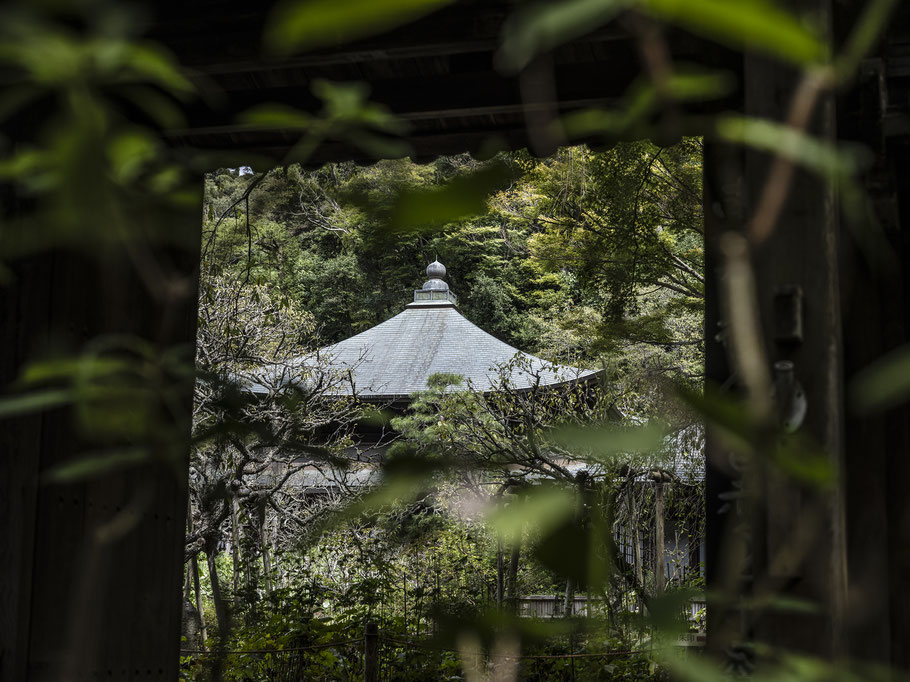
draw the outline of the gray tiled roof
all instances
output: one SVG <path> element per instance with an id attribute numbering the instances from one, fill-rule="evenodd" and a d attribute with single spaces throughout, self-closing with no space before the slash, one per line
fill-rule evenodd
<path id="1" fill-rule="evenodd" d="M 522 352 L 490 335 L 466 319 L 451 302 L 416 302 L 394 317 L 355 336 L 322 349 L 316 354 L 334 370 L 350 370 L 358 394 L 363 398 L 404 397 L 427 388 L 427 378 L 436 373 L 458 374 L 470 381 L 472 389 L 483 392 L 495 391 L 501 368 L 519 356 L 519 362 L 511 370 L 510 385 L 519 389 L 532 387 L 540 373 L 540 385 L 554 385 L 593 375 L 596 371 L 556 365 Z M 331 392 L 336 395 L 351 394 L 351 385 L 344 382 L 336 382 Z M 319 363 L 311 357 L 300 359 L 304 363 Z"/>

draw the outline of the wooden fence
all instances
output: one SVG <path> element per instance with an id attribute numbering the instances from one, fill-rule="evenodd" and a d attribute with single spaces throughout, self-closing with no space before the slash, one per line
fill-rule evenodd
<path id="1" fill-rule="evenodd" d="M 313 675 L 313 666 L 324 660 L 332 661 L 336 667 L 331 677 L 340 680 L 363 680 L 367 682 L 400 679 L 403 664 L 408 671 L 408 657 L 433 655 L 446 657 L 454 666 L 459 666 L 466 655 L 471 653 L 444 646 L 431 640 L 416 640 L 378 630 L 376 623 L 367 623 L 362 636 L 348 639 L 283 649 L 235 650 L 181 650 L 181 679 L 208 679 L 214 670 L 224 671 L 240 669 L 277 682 L 305 679 Z M 521 679 L 576 679 L 576 671 L 581 675 L 583 667 L 601 667 L 613 659 L 641 657 L 644 662 L 647 651 L 617 650 L 598 652 L 577 652 L 561 654 L 519 654 L 477 651 L 475 655 L 495 667 L 508 663 L 521 670 Z M 561 671 L 557 678 L 552 673 L 554 667 Z"/>

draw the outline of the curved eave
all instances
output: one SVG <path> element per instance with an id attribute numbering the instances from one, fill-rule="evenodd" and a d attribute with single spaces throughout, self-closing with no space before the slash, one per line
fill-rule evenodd
<path id="1" fill-rule="evenodd" d="M 490 393 L 498 390 L 501 367 L 514 366 L 512 390 L 526 391 L 541 387 L 556 387 L 596 377 L 600 370 L 587 370 L 555 364 L 521 351 L 492 336 L 466 319 L 453 303 L 438 301 L 412 303 L 396 316 L 344 341 L 322 348 L 314 355 L 301 358 L 299 362 L 314 365 L 324 362 L 335 372 L 351 372 L 357 395 L 362 399 L 379 402 L 408 400 L 414 393 L 426 390 L 429 377 L 436 374 L 457 374 L 478 393 Z M 340 390 L 328 391 L 326 395 L 337 397 L 353 394 L 350 386 L 338 386 Z"/>
<path id="2" fill-rule="evenodd" d="M 414 393 L 406 394 L 366 394 L 358 393 L 356 397 L 363 402 L 385 405 L 400 405 L 408 403 L 412 400 Z M 539 388 L 544 389 L 556 389 L 576 384 L 591 384 L 598 380 L 603 373 L 603 369 L 585 370 L 585 373 L 577 377 L 563 381 L 545 384 L 541 384 Z M 351 393 L 326 393 L 327 397 L 335 398 L 354 397 Z M 535 390 L 534 385 L 522 388 L 512 389 L 514 393 L 525 393 Z M 485 396 L 492 395 L 498 391 L 495 390 L 476 391 Z M 467 390 L 466 387 L 453 388 L 450 392 L 455 392 L 459 390 Z"/>

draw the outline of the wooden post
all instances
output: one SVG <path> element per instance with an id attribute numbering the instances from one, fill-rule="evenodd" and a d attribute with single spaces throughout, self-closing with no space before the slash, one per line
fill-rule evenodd
<path id="1" fill-rule="evenodd" d="M 822 179 L 798 168 L 786 189 L 780 211 L 769 230 L 756 229 L 755 215 L 771 215 L 765 191 L 769 177 L 782 178 L 769 155 L 748 148 L 738 160 L 716 143 L 706 150 L 705 168 L 706 288 L 706 374 L 713 383 L 736 387 L 720 338 L 729 330 L 718 307 L 720 290 L 717 271 L 725 265 L 718 244 L 727 232 L 739 232 L 748 240 L 749 252 L 742 259 L 753 267 L 758 301 L 740 301 L 757 307 L 769 375 L 775 362 L 792 362 L 809 405 L 800 433 L 824 449 L 832 470 L 839 476 L 843 473 L 845 423 L 840 262 L 843 246 L 836 199 L 830 186 Z M 739 613 L 729 603 L 715 612 L 709 603 L 709 647 L 719 631 L 724 629 L 723 646 L 748 634 L 764 642 L 823 656 L 843 652 L 843 618 L 846 595 L 844 499 L 838 488 L 825 493 L 763 470 L 761 460 L 743 469 L 709 429 L 706 448 L 708 467 L 706 480 L 709 592 L 748 593 L 748 583 L 772 587 L 783 596 L 816 604 L 815 611 L 796 614 L 770 611 Z M 750 54 L 744 58 L 744 114 L 784 122 L 795 92 L 806 89 L 799 73 L 769 59 Z M 835 136 L 834 97 L 822 93 L 809 123 L 809 132 L 826 140 Z M 832 0 L 794 0 L 788 5 L 795 11 L 818 17 L 824 31 L 833 14 Z M 793 532 L 810 523 L 814 529 L 802 541 Z M 781 308 L 790 315 L 781 320 Z"/>
<path id="2" fill-rule="evenodd" d="M 378 682 L 379 676 L 378 633 L 378 625 L 374 622 L 368 622 L 365 624 L 364 637 L 364 682 Z"/>
<path id="3" fill-rule="evenodd" d="M 843 245 L 835 190 L 823 179 L 804 170 L 796 170 L 773 231 L 762 238 L 749 226 L 764 346 L 769 362 L 792 361 L 795 375 L 805 391 L 808 408 L 801 432 L 823 448 L 831 469 L 841 481 L 843 472 L 845 415 L 840 271 Z M 839 488 L 826 493 L 756 466 L 759 490 L 755 501 L 752 560 L 755 583 L 781 585 L 784 596 L 816 604 L 816 611 L 797 614 L 767 611 L 753 621 L 753 632 L 759 640 L 828 657 L 843 651 L 843 620 L 846 598 L 846 553 L 843 496 Z M 767 59 L 751 56 L 745 62 L 745 114 L 783 121 L 795 92 L 804 85 L 793 71 Z M 764 205 L 760 203 L 774 164 L 766 155 L 750 151 L 745 155 L 745 176 L 751 200 L 749 215 L 754 218 Z M 808 131 L 824 140 L 836 136 L 834 96 L 821 94 Z M 833 12 L 831 0 L 801 0 L 792 3 L 794 9 L 831 21 Z M 803 541 L 796 539 L 801 527 L 814 526 Z"/>
<path id="4" fill-rule="evenodd" d="M 566 585 L 564 594 L 563 615 L 566 618 L 574 616 L 574 607 L 575 585 L 574 581 L 571 577 L 566 579 Z"/>
<path id="5" fill-rule="evenodd" d="M 742 483 L 734 459 L 725 445 L 721 434 L 709 423 L 706 428 L 705 453 L 706 464 L 705 487 L 705 532 L 706 538 L 705 575 L 707 586 L 707 648 L 717 656 L 724 656 L 729 643 L 741 639 L 745 634 L 741 616 L 735 604 L 723 598 L 724 593 L 745 589 L 749 579 L 744 566 L 749 534 L 738 532 L 739 528 L 748 528 L 750 520 L 743 518 L 738 496 Z M 706 380 L 714 386 L 730 385 L 731 371 L 724 341 L 724 325 L 720 302 L 720 288 L 722 259 L 719 246 L 720 236 L 732 230 L 740 229 L 746 219 L 744 163 L 744 153 L 741 149 L 708 140 L 705 145 L 703 178 L 705 233 L 705 314 L 704 327 Z"/>
<path id="6" fill-rule="evenodd" d="M 131 442 L 136 449 L 146 448 L 151 456 L 144 462 L 64 483 L 51 483 L 44 478 L 55 468 L 72 463 L 98 446 L 91 434 L 79 429 L 74 409 L 63 407 L 5 420 L 0 428 L 0 680 L 118 678 L 154 674 L 164 680 L 177 678 L 190 428 L 193 382 L 191 378 L 177 384 L 166 414 L 174 416 L 156 442 Z M 130 249 L 115 239 L 101 248 L 87 241 L 80 249 L 51 249 L 7 263 L 11 274 L 0 287 L 0 391 L 7 392 L 27 364 L 42 353 L 63 349 L 68 354 L 90 349 L 95 352 L 126 339 L 174 357 L 178 347 L 191 367 L 195 345 L 199 251 L 201 240 L 201 177 L 196 201 L 165 206 L 137 197 L 131 217 Z M 4 229 L 22 229 L 15 218 L 30 216 L 31 205 L 4 191 L 0 204 Z M 152 383 L 142 385 L 156 395 Z M 124 350 L 119 357 L 134 357 Z"/>

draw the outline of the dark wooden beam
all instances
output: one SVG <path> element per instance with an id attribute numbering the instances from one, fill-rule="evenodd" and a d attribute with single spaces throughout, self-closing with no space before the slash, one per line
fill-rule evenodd
<path id="1" fill-rule="evenodd" d="M 128 447 L 149 446 L 150 459 L 124 469 L 98 471 L 84 479 L 52 482 L 47 474 L 102 447 L 81 427 L 76 409 L 64 406 L 31 416 L 4 419 L 0 425 L 0 653 L 0 680 L 176 679 L 180 631 L 180 608 L 192 391 L 192 379 L 183 378 L 166 413 L 179 406 L 183 411 L 158 434 L 166 445 L 133 441 Z M 55 249 L 7 262 L 12 275 L 0 291 L 0 388 L 8 391 L 28 364 L 55 350 L 74 354 L 87 348 L 96 352 L 123 339 L 173 353 L 180 346 L 187 361 L 192 362 L 196 325 L 201 203 L 153 211 L 138 201 L 131 222 L 135 229 L 133 249 L 108 244 L 102 249 L 87 242 L 80 250 Z M 138 273 L 136 257 L 182 279 L 183 288 L 159 288 Z M 5 229 L 21 229 L 14 221 L 34 207 L 9 192 L 1 206 Z M 182 249 L 144 241 L 140 235 L 182 235 Z M 159 395 L 150 383 L 150 395 Z"/>

